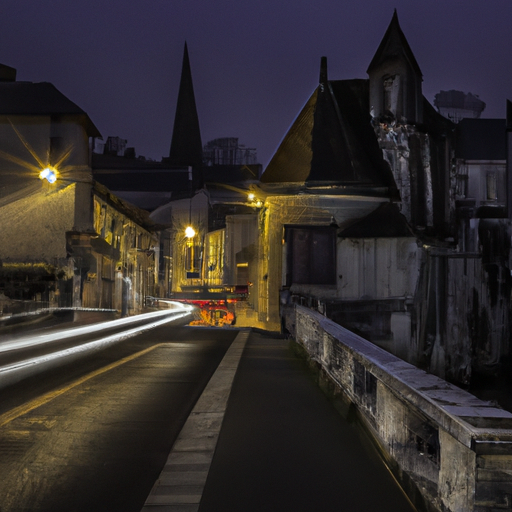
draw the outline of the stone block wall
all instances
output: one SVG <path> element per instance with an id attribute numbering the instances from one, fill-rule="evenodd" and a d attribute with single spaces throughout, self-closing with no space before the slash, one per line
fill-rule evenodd
<path id="1" fill-rule="evenodd" d="M 329 378 L 356 407 L 365 425 L 383 451 L 392 468 L 399 477 L 414 482 L 417 489 L 434 510 L 446 512 L 477 512 L 501 510 L 512 510 L 512 414 L 481 400 L 437 377 L 420 370 L 338 325 L 316 312 L 298 305 L 294 315 L 288 317 L 287 327 L 297 342 L 305 348 L 311 359 L 318 363 Z"/>

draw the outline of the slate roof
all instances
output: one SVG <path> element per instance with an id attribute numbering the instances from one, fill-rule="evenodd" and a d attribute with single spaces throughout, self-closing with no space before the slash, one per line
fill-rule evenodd
<path id="1" fill-rule="evenodd" d="M 140 191 L 144 192 L 155 191 L 164 191 L 185 190 L 190 188 L 187 168 L 166 166 L 159 162 L 151 162 L 110 155 L 92 154 L 92 171 L 94 179 L 114 191 Z"/>
<path id="2" fill-rule="evenodd" d="M 399 24 L 397 12 L 395 9 L 391 22 L 367 70 L 368 75 L 375 68 L 387 61 L 394 61 L 405 57 L 416 73 L 421 77 L 423 76 L 420 68 L 407 40 Z"/>
<path id="3" fill-rule="evenodd" d="M 304 182 L 307 178 L 309 174 L 312 154 L 312 149 L 311 145 L 312 141 L 313 117 L 317 99 L 318 90 L 317 88 L 309 99 L 286 134 L 278 149 L 267 166 L 261 178 L 261 183 L 290 182 Z"/>
<path id="4" fill-rule="evenodd" d="M 310 184 L 328 183 L 344 185 L 365 185 L 381 187 L 394 186 L 394 180 L 389 166 L 384 160 L 373 129 L 369 112 L 369 82 L 365 79 L 331 81 L 327 80 L 316 89 L 295 121 L 261 177 L 261 183 L 306 182 Z M 320 75 L 327 77 L 324 69 Z"/>
<path id="5" fill-rule="evenodd" d="M 423 131 L 431 135 L 445 137 L 454 132 L 456 125 L 449 119 L 440 114 L 424 96 L 423 99 L 423 123 L 417 126 L 418 130 Z"/>
<path id="6" fill-rule="evenodd" d="M 397 205 L 391 202 L 387 202 L 382 204 L 375 210 L 364 218 L 356 222 L 339 233 L 338 236 L 344 238 L 386 238 L 409 237 L 415 237 L 404 216 L 400 213 Z"/>
<path id="7" fill-rule="evenodd" d="M 163 162 L 147 161 L 113 155 L 107 155 L 92 153 L 92 170 L 94 179 L 115 191 L 170 191 L 174 192 L 190 190 L 190 185 L 187 166 L 172 166 L 167 164 L 167 159 Z M 229 165 L 207 166 L 199 169 L 205 181 L 211 183 L 239 183 L 247 181 L 256 181 L 261 167 L 259 163 L 254 165 L 235 166 Z"/>
<path id="8" fill-rule="evenodd" d="M 506 160 L 507 156 L 507 144 L 506 119 L 479 119 L 467 118 L 461 120 L 456 126 L 456 158 L 468 160 Z"/>
<path id="9" fill-rule="evenodd" d="M 189 187 L 186 173 L 165 169 L 161 170 L 111 170 L 97 171 L 93 172 L 94 179 L 114 191 L 139 191 L 141 192 L 180 191 Z"/>
<path id="10" fill-rule="evenodd" d="M 101 137 L 100 133 L 87 114 L 79 107 L 60 92 L 53 84 L 45 82 L 38 83 L 26 82 L 0 82 L 0 115 L 61 116 L 72 116 L 77 118 L 86 129 L 88 136 L 93 137 Z"/>
<path id="11" fill-rule="evenodd" d="M 252 164 L 248 165 L 221 165 L 207 166 L 203 167 L 203 177 L 206 182 L 229 183 L 238 183 L 246 181 L 257 181 L 261 168 L 261 164 Z"/>

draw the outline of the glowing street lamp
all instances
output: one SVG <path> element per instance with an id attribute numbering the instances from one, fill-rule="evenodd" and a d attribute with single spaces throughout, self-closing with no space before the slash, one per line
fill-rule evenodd
<path id="1" fill-rule="evenodd" d="M 46 179 L 50 184 L 56 183 L 55 182 L 57 178 L 55 170 L 51 168 L 47 167 L 40 172 L 39 177 L 42 180 Z"/>
<path id="2" fill-rule="evenodd" d="M 263 206 L 263 202 L 259 199 L 258 199 L 254 193 L 249 193 L 248 196 L 247 195 L 249 201 L 253 207 L 260 208 Z"/>
<path id="3" fill-rule="evenodd" d="M 192 226 L 188 226 L 185 230 L 185 234 L 186 238 L 190 238 L 189 239 L 194 237 L 196 233 Z"/>

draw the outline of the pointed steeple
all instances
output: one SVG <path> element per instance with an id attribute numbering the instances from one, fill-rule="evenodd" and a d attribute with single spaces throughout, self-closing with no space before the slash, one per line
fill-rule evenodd
<path id="1" fill-rule="evenodd" d="M 395 10 L 392 19 L 384 36 L 368 68 L 367 72 L 370 78 L 370 104 L 377 118 L 383 116 L 395 119 L 399 122 L 405 122 L 413 124 L 421 123 L 423 118 L 422 73 L 414 55 L 400 26 L 396 9 Z"/>
<path id="2" fill-rule="evenodd" d="M 191 166 L 196 169 L 202 168 L 202 146 L 199 123 L 193 87 L 191 70 L 187 45 L 185 41 L 181 78 L 175 117 L 171 144 L 169 156 L 169 164 L 179 166 Z"/>
<path id="3" fill-rule="evenodd" d="M 395 10 L 392 19 L 384 36 L 367 70 L 368 75 L 376 67 L 380 66 L 384 61 L 391 61 L 406 58 L 417 74 L 422 77 L 422 73 L 408 42 L 400 26 L 396 8 Z"/>

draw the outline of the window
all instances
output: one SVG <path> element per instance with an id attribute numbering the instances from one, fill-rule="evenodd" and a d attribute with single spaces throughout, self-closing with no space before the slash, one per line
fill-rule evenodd
<path id="1" fill-rule="evenodd" d="M 489 172 L 486 177 L 487 199 L 489 201 L 496 201 L 497 199 L 497 193 L 496 174 L 493 172 Z"/>
<path id="2" fill-rule="evenodd" d="M 396 75 L 392 76 L 388 76 L 383 79 L 383 113 L 390 112 L 396 116 L 398 113 L 398 98 L 400 86 L 400 75 Z"/>
<path id="3" fill-rule="evenodd" d="M 306 284 L 327 285 L 336 284 L 336 228 L 328 226 L 313 226 L 301 227 L 291 226 L 286 228 L 285 235 L 286 245 L 286 285 L 299 284 Z"/>
<path id="4" fill-rule="evenodd" d="M 392 95 L 393 81 L 393 77 L 388 77 L 383 80 L 384 99 L 384 111 L 392 111 Z"/>
<path id="5" fill-rule="evenodd" d="M 466 198 L 468 194 L 468 165 L 457 165 L 456 186 L 456 194 L 458 198 Z"/>
<path id="6" fill-rule="evenodd" d="M 185 270 L 187 274 L 187 278 L 200 278 L 201 258 L 201 245 L 195 245 L 192 240 L 186 243 L 188 244 L 185 247 Z"/>

